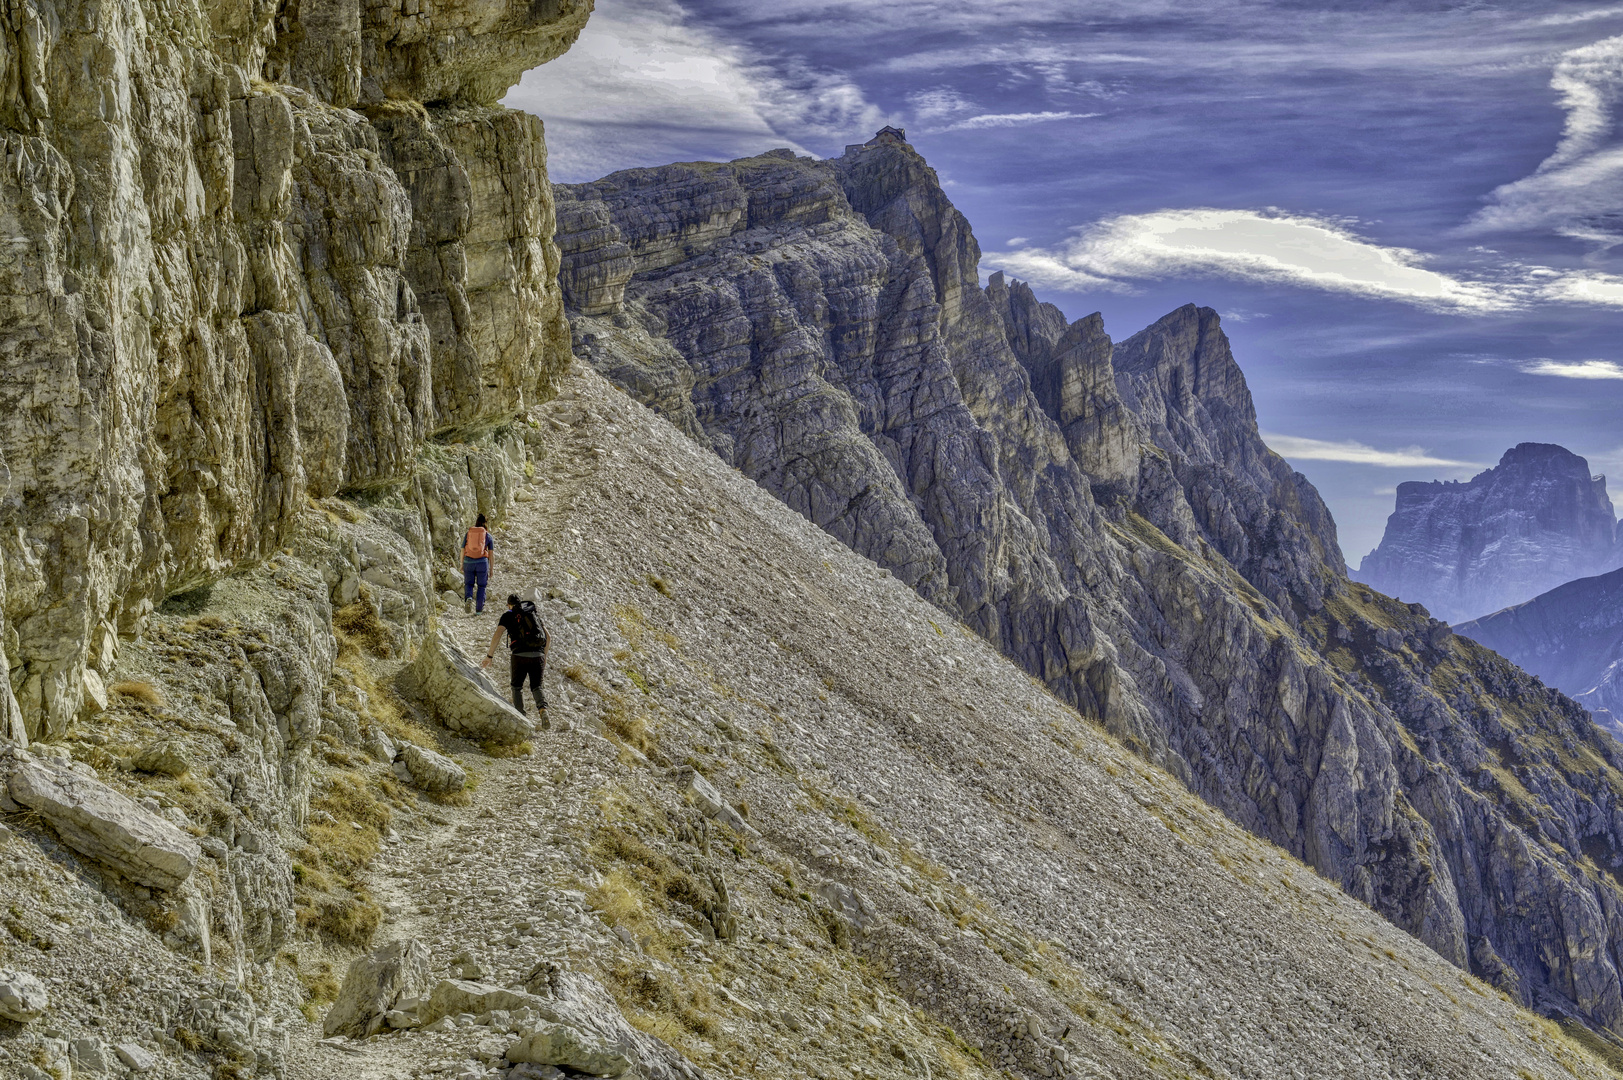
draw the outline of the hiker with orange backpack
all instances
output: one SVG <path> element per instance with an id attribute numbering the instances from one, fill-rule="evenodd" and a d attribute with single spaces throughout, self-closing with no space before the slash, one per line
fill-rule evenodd
<path id="1" fill-rule="evenodd" d="M 482 513 L 477 515 L 475 525 L 465 532 L 461 550 L 461 558 L 464 577 L 464 613 L 482 613 L 490 574 L 493 567 L 494 542 L 486 525 L 486 516 Z"/>

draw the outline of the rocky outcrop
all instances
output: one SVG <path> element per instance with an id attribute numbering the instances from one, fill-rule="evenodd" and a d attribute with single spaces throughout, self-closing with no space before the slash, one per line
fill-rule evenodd
<path id="1" fill-rule="evenodd" d="M 28 1023 L 44 1015 L 49 1008 L 50 999 L 48 990 L 38 978 L 27 972 L 0 969 L 0 1018 L 19 1023 Z"/>
<path id="2" fill-rule="evenodd" d="M 174 890 L 187 881 L 202 856 L 198 843 L 172 823 L 142 807 L 93 778 L 61 765 L 31 758 L 15 749 L 8 760 L 0 761 L 0 772 L 8 775 L 4 794 L 9 797 L 0 808 L 26 807 L 40 814 L 71 848 L 141 885 Z"/>
<path id="3" fill-rule="evenodd" d="M 444 628 L 440 627 L 424 641 L 409 671 L 409 681 L 412 691 L 421 697 L 425 705 L 447 728 L 473 741 L 515 746 L 534 734 L 534 727 L 527 717 L 501 698 L 486 673 L 470 661 Z"/>
<path id="4" fill-rule="evenodd" d="M 1010 348 L 1029 374 L 1031 389 L 1044 413 L 1059 424 L 1074 460 L 1092 480 L 1097 501 L 1105 502 L 1135 493 L 1138 478 L 1139 446 L 1147 434 L 1124 404 L 1116 386 L 1112 344 L 1098 312 L 1068 324 L 1059 308 L 1037 301 L 1029 285 L 1018 280 L 1009 285 L 1000 271 L 990 278 L 985 294 L 1002 319 Z"/>
<path id="5" fill-rule="evenodd" d="M 1253 832 L 1278 843 L 1447 957 L 1534 1005 L 1623 1033 L 1622 933 L 1607 929 L 1623 895 L 1609 871 L 1588 872 L 1574 852 L 1604 852 L 1597 864 L 1623 867 L 1623 827 L 1614 816 L 1615 750 L 1574 706 L 1426 615 L 1348 583 L 1331 516 L 1312 486 L 1262 443 L 1249 392 L 1215 312 L 1189 305 L 1115 345 L 1096 316 L 1070 322 L 1016 281 L 978 286 L 976 241 L 918 154 L 892 137 L 819 162 L 781 151 L 725 164 L 672 165 L 560 188 L 562 276 L 577 353 L 783 501 L 977 631 L 1030 673 Z"/>
<path id="6" fill-rule="evenodd" d="M 1355 577 L 1388 594 L 1423 604 L 1440 618 L 1459 623 L 1527 600 L 1563 582 L 1609 570 L 1623 560 L 1615 541 L 1616 521 L 1603 476 L 1591 476 L 1587 461 L 1559 446 L 1524 442 L 1505 452 L 1498 465 L 1466 481 L 1406 482 L 1398 486 L 1396 505 L 1379 546 L 1363 558 Z"/>
<path id="7" fill-rule="evenodd" d="M 1623 739 L 1623 569 L 1598 576 L 1571 581 L 1527 601 L 1455 627 L 1455 632 L 1485 645 L 1560 690 L 1591 711 L 1611 731 Z"/>
<path id="8" fill-rule="evenodd" d="M 336 0 L 282 7 L 243 0 L 180 8 L 148 3 L 94 5 L 58 0 L 27 6 L 26 29 L 0 36 L 0 68 L 11 73 L 0 116 L 9 167 L 0 178 L 0 224 L 10 256 L 0 267 L 7 358 L 0 376 L 0 551 L 5 573 L 0 726 L 13 741 L 56 737 L 81 710 L 87 669 L 107 673 L 95 643 L 103 634 L 133 634 L 164 596 L 209 582 L 286 546 L 309 497 L 409 485 L 424 438 L 493 428 L 539 397 L 568 355 L 540 121 L 494 105 L 521 72 L 567 49 L 591 9 L 589 1 L 459 0 L 401 7 Z"/>
<path id="9" fill-rule="evenodd" d="M 322 1023 L 326 1036 L 341 1035 L 364 1038 L 385 1030 L 387 1016 L 402 998 L 418 997 L 427 989 L 430 966 L 429 950 L 416 940 L 401 940 L 392 942 L 351 962 L 338 995 Z"/>

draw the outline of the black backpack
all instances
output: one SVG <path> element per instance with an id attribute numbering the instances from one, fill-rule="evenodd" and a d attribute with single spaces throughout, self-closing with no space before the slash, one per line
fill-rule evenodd
<path id="1" fill-rule="evenodd" d="M 526 600 L 520 602 L 516 610 L 516 625 L 512 633 L 511 651 L 515 653 L 533 653 L 543 651 L 548 636 L 540 621 L 535 604 L 531 601 Z"/>

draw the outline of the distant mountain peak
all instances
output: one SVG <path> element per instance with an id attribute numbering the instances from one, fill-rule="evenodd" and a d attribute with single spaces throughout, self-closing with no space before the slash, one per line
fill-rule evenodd
<path id="1" fill-rule="evenodd" d="M 1355 577 L 1389 594 L 1423 604 L 1440 617 L 1455 623 L 1525 601 L 1566 581 L 1611 570 L 1623 560 L 1617 541 L 1615 513 L 1602 476 L 1592 474 L 1586 459 L 1557 444 L 1522 442 L 1506 451 L 1497 465 L 1465 481 L 1411 481 L 1398 485 L 1396 503 L 1380 545 L 1364 558 Z"/>

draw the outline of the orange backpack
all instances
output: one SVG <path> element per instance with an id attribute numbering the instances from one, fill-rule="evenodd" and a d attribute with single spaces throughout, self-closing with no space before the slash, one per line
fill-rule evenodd
<path id="1" fill-rule="evenodd" d="M 472 559 L 483 558 L 486 554 L 487 532 L 485 528 L 475 526 L 469 529 L 465 537 L 463 556 Z"/>

